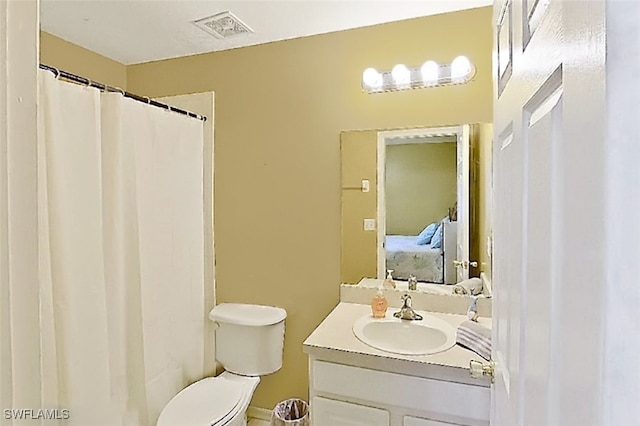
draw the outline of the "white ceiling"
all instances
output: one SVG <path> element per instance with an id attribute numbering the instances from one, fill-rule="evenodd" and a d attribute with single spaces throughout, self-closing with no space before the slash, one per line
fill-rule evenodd
<path id="1" fill-rule="evenodd" d="M 103 55 L 124 64 L 131 64 L 228 49 L 378 24 L 388 22 L 489 5 L 493 0 L 383 0 L 375 1 L 353 0 L 232 0 L 222 1 L 174 0 L 41 0 L 41 26 L 44 31 Z M 218 39 L 195 26 L 191 22 L 223 11 L 230 11 L 251 28 L 255 33 L 240 35 L 225 39 Z"/>

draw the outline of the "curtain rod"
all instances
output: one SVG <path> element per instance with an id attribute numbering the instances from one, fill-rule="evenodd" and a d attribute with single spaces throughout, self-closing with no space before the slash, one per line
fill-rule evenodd
<path id="1" fill-rule="evenodd" d="M 93 87 L 106 92 L 116 92 L 120 93 L 125 97 L 150 105 L 191 117 L 202 121 L 206 121 L 207 117 L 162 103 L 154 100 L 127 92 L 119 88 L 114 87 L 101 83 L 93 81 L 87 78 L 76 75 L 44 64 L 40 64 L 39 68 L 55 74 L 56 78 L 63 78 L 70 81 L 83 84 L 89 87 Z"/>

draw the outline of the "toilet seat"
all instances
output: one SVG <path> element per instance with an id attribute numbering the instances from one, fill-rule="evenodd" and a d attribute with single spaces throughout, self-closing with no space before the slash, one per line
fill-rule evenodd
<path id="1" fill-rule="evenodd" d="M 164 407 L 157 421 L 157 426 L 224 426 L 236 417 L 241 410 L 245 410 L 260 378 L 234 378 L 228 373 L 224 373 L 219 377 L 206 378 L 192 384 L 180 392 Z"/>

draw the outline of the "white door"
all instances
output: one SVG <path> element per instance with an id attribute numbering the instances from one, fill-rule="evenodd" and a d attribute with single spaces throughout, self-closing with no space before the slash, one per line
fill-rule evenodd
<path id="1" fill-rule="evenodd" d="M 563 236 L 560 227 L 563 206 L 560 197 L 561 152 L 565 141 L 563 133 L 563 90 L 565 86 L 562 49 L 562 27 L 563 6 L 560 1 L 553 2 L 525 0 L 507 1 L 494 4 L 496 54 L 497 59 L 494 106 L 494 263 L 493 267 L 494 299 L 494 333 L 493 358 L 496 364 L 496 376 L 492 396 L 492 426 L 554 425 L 549 396 L 557 394 L 566 383 L 558 382 L 552 375 L 552 350 L 557 344 L 551 309 L 557 301 L 555 289 L 562 274 L 557 263 L 563 258 L 557 243 Z M 532 23 L 537 27 L 524 31 L 532 22 L 530 16 L 538 17 Z M 533 32 L 525 47 L 525 36 Z"/>
<path id="2" fill-rule="evenodd" d="M 462 125 L 457 138 L 457 240 L 456 255 L 457 283 L 469 278 L 469 268 L 470 264 L 469 255 L 469 190 L 470 185 L 469 178 L 469 166 L 470 132 L 469 125 Z"/>
<path id="3" fill-rule="evenodd" d="M 622 212 L 637 214 L 640 199 L 638 161 L 640 157 L 638 90 L 640 30 L 640 9 L 635 2 L 540 0 L 497 0 L 494 7 L 495 38 L 494 157 L 493 357 L 495 362 L 495 382 L 492 389 L 492 425 L 637 425 L 640 399 L 640 369 L 631 356 L 640 348 L 637 275 L 640 227 L 634 222 L 632 231 Z M 633 324 L 634 330 L 623 332 L 622 323 Z"/>
<path id="4" fill-rule="evenodd" d="M 38 0 L 24 1 L 0 1 L 0 284 L 0 406 L 3 410 L 1 425 L 10 425 L 30 422 L 12 421 L 7 409 L 42 408 L 41 367 L 41 351 L 40 292 L 38 270 L 38 259 L 37 156 L 37 105 L 38 39 L 39 29 Z"/>

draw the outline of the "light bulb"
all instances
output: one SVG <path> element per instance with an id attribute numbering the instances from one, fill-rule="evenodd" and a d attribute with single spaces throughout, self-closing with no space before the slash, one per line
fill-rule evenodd
<path id="1" fill-rule="evenodd" d="M 399 64 L 394 66 L 391 72 L 392 77 L 395 84 L 399 87 L 404 87 L 409 86 L 411 78 L 410 74 L 410 70 L 403 64 Z"/>
<path id="2" fill-rule="evenodd" d="M 429 85 L 438 83 L 439 77 L 439 65 L 434 61 L 427 61 L 422 65 L 421 69 L 421 74 L 424 85 Z"/>
<path id="3" fill-rule="evenodd" d="M 457 56 L 451 64 L 451 78 L 452 82 L 462 82 L 470 75 L 472 70 L 472 66 L 469 60 L 466 56 Z"/>
<path id="4" fill-rule="evenodd" d="M 376 69 L 372 68 L 367 68 L 363 73 L 362 78 L 362 82 L 365 87 L 369 89 L 375 90 L 381 88 L 383 84 L 383 80 L 382 76 Z"/>

